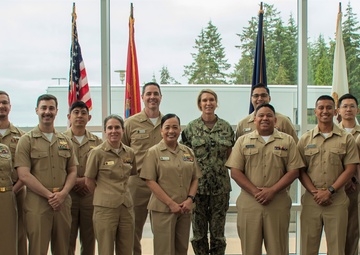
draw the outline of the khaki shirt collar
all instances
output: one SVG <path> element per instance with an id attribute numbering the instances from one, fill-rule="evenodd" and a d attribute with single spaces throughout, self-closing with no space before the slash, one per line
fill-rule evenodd
<path id="1" fill-rule="evenodd" d="M 82 143 L 86 143 L 88 141 L 95 141 L 95 139 L 87 129 L 86 128 L 85 133 L 84 139 Z M 79 144 L 78 140 L 74 138 L 74 135 L 71 129 L 68 129 L 68 130 L 64 132 L 64 134 L 70 137 L 72 141 L 78 144 Z"/>
<path id="2" fill-rule="evenodd" d="M 169 149 L 166 145 L 164 140 L 162 139 L 159 143 L 158 145 L 161 152 L 162 151 L 167 150 L 171 152 Z M 177 152 L 180 150 L 184 151 L 185 152 L 186 152 L 185 147 L 183 144 L 178 143 L 177 145 L 178 145 L 176 149 L 176 153 Z"/>
<path id="3" fill-rule="evenodd" d="M 139 122 L 146 122 L 148 120 L 152 123 L 149 119 L 150 118 L 146 115 L 145 110 L 144 108 L 139 114 L 138 116 L 139 120 Z M 160 111 L 159 116 L 159 117 L 155 126 L 156 126 L 160 125 L 161 121 L 161 119 L 163 116 Z"/>
<path id="4" fill-rule="evenodd" d="M 353 135 L 358 132 L 360 132 L 360 125 L 356 124 L 352 131 L 351 132 L 352 136 Z M 340 128 L 345 129 L 341 121 L 338 125 Z"/>
<path id="5" fill-rule="evenodd" d="M 336 135 L 341 136 L 342 134 L 341 135 L 342 129 L 340 127 L 335 124 L 333 124 L 333 128 L 331 134 L 329 136 L 330 138 L 333 134 Z M 313 130 L 313 132 L 312 137 L 314 138 L 319 135 L 321 135 L 321 130 L 320 132 L 319 128 L 317 124 Z"/>
<path id="6" fill-rule="evenodd" d="M 267 143 L 268 143 L 276 139 L 283 139 L 283 138 L 280 134 L 280 132 L 276 129 L 274 127 L 274 130 Z M 262 141 L 264 140 L 259 138 L 261 138 L 261 136 L 258 132 L 258 130 L 255 130 L 249 134 L 251 140 L 252 139 L 256 139 L 260 141 Z"/>

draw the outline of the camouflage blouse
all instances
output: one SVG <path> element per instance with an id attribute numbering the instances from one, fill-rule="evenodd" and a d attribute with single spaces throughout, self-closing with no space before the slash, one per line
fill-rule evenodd
<path id="1" fill-rule="evenodd" d="M 181 143 L 182 143 L 193 149 L 198 163 L 202 172 L 202 176 L 199 180 L 197 193 L 204 195 L 217 195 L 227 193 L 231 191 L 230 179 L 228 170 L 225 166 L 228 151 L 234 144 L 234 132 L 230 124 L 226 121 L 217 117 L 217 120 L 212 129 L 207 128 L 201 117 L 190 122 L 182 132 L 182 136 Z"/>

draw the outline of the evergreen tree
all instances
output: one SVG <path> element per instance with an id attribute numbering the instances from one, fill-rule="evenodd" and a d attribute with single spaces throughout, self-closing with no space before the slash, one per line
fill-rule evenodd
<path id="1" fill-rule="evenodd" d="M 310 58 L 311 66 L 311 74 L 313 81 L 313 85 L 328 85 L 332 83 L 332 66 L 333 58 L 330 54 L 330 50 L 325 41 L 323 35 L 320 34 L 316 42 L 312 46 Z"/>
<path id="2" fill-rule="evenodd" d="M 171 76 L 169 71 L 167 67 L 165 66 L 164 65 L 160 71 L 160 84 L 181 84 L 177 81 Z"/>
<path id="3" fill-rule="evenodd" d="M 200 34 L 196 40 L 194 48 L 199 52 L 195 53 L 191 53 L 194 61 L 191 65 L 184 66 L 184 76 L 188 78 L 188 84 L 227 84 L 227 76 L 226 71 L 230 68 L 230 64 L 227 63 L 227 59 L 225 59 L 225 52 L 221 42 L 221 35 L 217 31 L 217 27 L 213 25 L 211 21 L 209 21 L 208 26 L 204 29 L 201 30 Z"/>

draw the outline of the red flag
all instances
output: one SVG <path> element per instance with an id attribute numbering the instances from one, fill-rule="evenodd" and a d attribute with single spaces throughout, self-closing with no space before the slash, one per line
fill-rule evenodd
<path id="1" fill-rule="evenodd" d="M 134 36 L 134 24 L 133 9 L 133 5 L 131 2 L 131 9 L 129 21 L 129 39 L 127 60 L 126 77 L 125 101 L 125 108 L 124 106 L 125 112 L 125 119 L 141 111 L 140 95 L 139 80 L 137 60 L 136 50 Z"/>
<path id="2" fill-rule="evenodd" d="M 73 3 L 72 24 L 72 42 L 70 54 L 70 60 L 69 83 L 69 87 L 68 102 L 69 108 L 75 101 L 83 101 L 88 107 L 90 111 L 92 108 L 92 101 L 90 96 L 90 92 L 84 62 L 82 57 L 81 50 L 78 39 L 76 20 L 75 3 Z"/>

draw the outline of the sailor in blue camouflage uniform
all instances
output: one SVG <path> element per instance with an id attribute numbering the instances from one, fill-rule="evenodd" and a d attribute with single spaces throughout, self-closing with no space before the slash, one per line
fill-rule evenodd
<path id="1" fill-rule="evenodd" d="M 198 107 L 202 113 L 200 117 L 190 122 L 182 132 L 182 143 L 193 149 L 198 163 L 202 172 L 202 176 L 199 180 L 198 189 L 195 198 L 196 207 L 193 211 L 192 220 L 193 237 L 191 241 L 193 249 L 195 254 L 209 254 L 216 255 L 225 254 L 226 244 L 224 233 L 226 218 L 226 214 L 229 207 L 229 202 L 231 187 L 228 169 L 224 166 L 234 144 L 234 132 L 230 124 L 226 121 L 218 117 L 215 113 L 218 100 L 217 95 L 212 89 L 202 89 L 198 95 L 197 102 Z M 208 232 L 210 232 L 210 245 L 208 238 Z"/>

